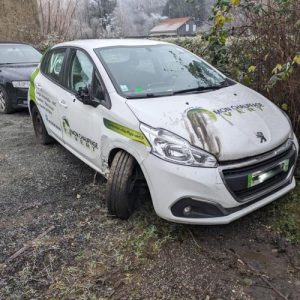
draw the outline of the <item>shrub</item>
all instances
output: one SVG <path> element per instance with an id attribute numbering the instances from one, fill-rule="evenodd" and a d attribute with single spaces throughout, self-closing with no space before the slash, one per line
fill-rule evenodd
<path id="1" fill-rule="evenodd" d="M 212 10 L 212 27 L 205 37 L 168 39 L 167 41 L 183 46 L 196 54 L 205 58 L 216 67 L 234 79 L 260 92 L 288 113 L 291 119 L 296 135 L 300 138 L 300 107 L 299 103 L 300 93 L 300 86 L 299 82 L 300 74 L 300 0 L 280 0 L 258 1 L 246 0 L 242 1 L 236 0 L 218 0 Z"/>
<path id="2" fill-rule="evenodd" d="M 300 86 L 299 82 L 300 76 L 300 4 L 298 0 L 271 0 L 266 3 L 263 1 L 245 1 L 243 6 L 239 9 L 238 23 L 243 24 L 235 27 L 235 35 L 230 45 L 230 69 L 234 77 L 266 96 L 283 109 L 287 111 L 292 121 L 295 132 L 300 136 L 300 108 L 299 104 L 300 90 Z"/>
<path id="3" fill-rule="evenodd" d="M 60 36 L 57 34 L 49 34 L 48 36 L 36 45 L 36 47 L 41 53 L 45 53 L 48 49 L 57 44 L 60 43 L 64 42 L 66 40 L 61 36 Z"/>

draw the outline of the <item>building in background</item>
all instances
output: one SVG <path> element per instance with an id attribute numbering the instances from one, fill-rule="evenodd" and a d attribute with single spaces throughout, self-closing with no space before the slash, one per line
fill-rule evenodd
<path id="1" fill-rule="evenodd" d="M 0 41 L 20 41 L 33 42 L 37 39 L 37 35 L 40 31 L 38 15 L 37 0 L 28 0 L 24 1 L 18 0 L 0 0 Z"/>
<path id="2" fill-rule="evenodd" d="M 183 18 L 166 19 L 164 20 L 159 24 L 153 28 L 152 28 L 150 32 L 150 36 L 154 37 L 155 36 L 192 36 L 196 35 L 197 30 L 197 26 L 195 21 L 193 18 L 189 17 L 181 17 Z"/>

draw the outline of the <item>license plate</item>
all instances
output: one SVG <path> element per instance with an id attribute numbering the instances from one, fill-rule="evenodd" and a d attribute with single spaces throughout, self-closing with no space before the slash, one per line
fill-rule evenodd
<path id="1" fill-rule="evenodd" d="M 289 168 L 290 161 L 288 158 L 280 163 L 275 167 L 272 169 L 265 172 L 263 172 L 259 171 L 248 175 L 247 183 L 247 187 L 250 188 L 262 183 L 273 177 L 282 172 L 288 172 Z"/>

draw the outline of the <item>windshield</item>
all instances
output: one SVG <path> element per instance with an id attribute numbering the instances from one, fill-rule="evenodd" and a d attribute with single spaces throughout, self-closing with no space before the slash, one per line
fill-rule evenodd
<path id="1" fill-rule="evenodd" d="M 39 63 L 41 59 L 42 55 L 35 49 L 32 47 L 28 45 L 16 45 L 9 44 L 5 45 L 0 45 L 0 64 L 9 64 L 30 63 Z"/>
<path id="2" fill-rule="evenodd" d="M 129 98 L 141 98 L 144 96 L 155 96 L 173 94 L 180 92 L 188 92 L 204 90 L 208 90 L 211 87 L 222 87 L 222 83 L 223 85 L 227 78 L 215 70 L 201 59 L 187 51 L 174 45 L 156 45 L 152 46 L 137 46 L 131 47 L 123 46 L 95 49 L 96 53 L 109 74 L 118 92 Z"/>

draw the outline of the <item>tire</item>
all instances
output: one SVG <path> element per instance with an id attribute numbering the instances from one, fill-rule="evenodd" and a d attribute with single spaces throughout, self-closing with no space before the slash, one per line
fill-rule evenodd
<path id="1" fill-rule="evenodd" d="M 14 108 L 13 110 L 12 104 L 9 98 L 7 93 L 3 87 L 1 85 L 0 87 L 0 113 L 5 114 L 10 114 L 14 112 Z"/>
<path id="2" fill-rule="evenodd" d="M 37 107 L 38 106 L 33 106 L 32 111 L 32 115 L 33 125 L 36 136 L 37 139 L 40 144 L 45 145 L 51 144 L 55 141 L 54 140 L 51 136 L 50 137 L 46 129 L 41 115 Z"/>
<path id="3" fill-rule="evenodd" d="M 107 183 L 106 199 L 108 211 L 110 215 L 115 216 L 123 220 L 127 220 L 132 214 L 138 203 L 139 187 L 138 189 L 137 181 L 140 180 L 140 176 L 141 172 L 137 162 L 131 155 L 124 151 L 119 151 L 115 156 L 113 160 L 109 177 Z"/>

